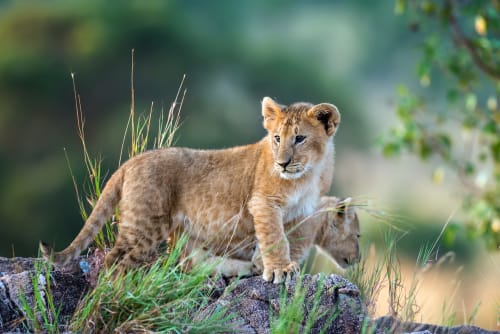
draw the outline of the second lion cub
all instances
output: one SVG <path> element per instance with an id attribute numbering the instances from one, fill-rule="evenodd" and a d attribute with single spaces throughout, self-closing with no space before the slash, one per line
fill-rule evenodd
<path id="1" fill-rule="evenodd" d="M 332 138 L 340 122 L 340 115 L 336 107 L 327 103 L 317 104 L 297 103 L 284 107 L 267 97 L 262 100 L 263 124 L 268 133 L 263 139 L 254 144 L 222 150 L 198 150 L 174 147 L 146 152 L 124 163 L 109 179 L 93 211 L 75 240 L 63 251 L 52 254 L 52 249 L 41 242 L 41 250 L 44 257 L 53 259 L 55 263 L 61 265 L 78 256 L 90 243 L 118 205 L 120 216 L 119 231 L 114 247 L 106 256 L 106 266 L 116 263 L 123 268 L 135 266 L 143 262 L 179 226 L 199 237 L 204 237 L 222 245 L 229 234 L 239 239 L 255 234 L 259 247 L 262 251 L 263 275 L 264 280 L 278 283 L 289 273 L 298 271 L 298 264 L 291 259 L 289 243 L 285 234 L 284 223 L 306 217 L 314 212 L 320 196 L 330 188 L 333 176 L 334 147 Z"/>
<path id="2" fill-rule="evenodd" d="M 311 249 L 316 245 L 332 257 L 339 267 L 344 269 L 358 262 L 360 258 L 360 248 L 359 244 L 360 230 L 358 217 L 350 198 L 344 199 L 328 196 L 323 196 L 320 200 L 316 212 L 304 220 L 285 223 L 285 232 L 290 244 L 290 252 L 291 260 L 300 264 L 308 257 Z M 259 249 L 256 244 L 255 239 L 250 236 L 245 241 L 235 240 L 228 240 L 227 244 L 218 245 L 208 242 L 201 244 L 191 235 L 185 251 L 184 259 L 189 259 L 188 265 L 204 263 L 213 263 L 217 272 L 226 276 L 243 276 L 262 272 L 262 257 Z"/>

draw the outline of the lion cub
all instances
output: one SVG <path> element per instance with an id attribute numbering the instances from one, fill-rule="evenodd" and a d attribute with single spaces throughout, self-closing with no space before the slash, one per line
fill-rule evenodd
<path id="1" fill-rule="evenodd" d="M 118 205 L 120 216 L 119 230 L 114 247 L 106 256 L 105 262 L 107 267 L 115 263 L 122 269 L 139 265 L 153 253 L 161 242 L 166 239 L 179 227 L 199 237 L 223 244 L 229 234 L 239 239 L 254 234 L 262 251 L 263 279 L 267 281 L 281 282 L 286 274 L 298 271 L 298 264 L 290 257 L 290 247 L 285 232 L 284 222 L 303 219 L 315 211 L 320 195 L 329 189 L 333 178 L 334 147 L 332 139 L 340 123 L 340 114 L 334 105 L 326 103 L 315 105 L 308 103 L 295 103 L 284 107 L 267 97 L 262 100 L 263 124 L 268 133 L 263 139 L 254 144 L 221 150 L 198 150 L 174 147 L 146 152 L 125 162 L 109 179 L 94 209 L 79 234 L 65 250 L 53 254 L 50 247 L 40 242 L 41 253 L 46 259 L 51 257 L 56 264 L 63 265 L 78 256 L 90 243 Z"/>
<path id="2" fill-rule="evenodd" d="M 291 260 L 299 263 L 303 262 L 314 244 L 325 250 L 327 254 L 331 256 L 340 267 L 345 268 L 359 261 L 360 255 L 360 249 L 359 245 L 360 231 L 358 217 L 354 208 L 351 204 L 351 198 L 343 199 L 339 199 L 335 197 L 322 196 L 315 214 L 306 220 L 292 223 L 286 225 L 287 236 L 290 243 Z M 262 270 L 262 265 L 261 256 L 258 246 L 251 260 L 259 270 Z"/>

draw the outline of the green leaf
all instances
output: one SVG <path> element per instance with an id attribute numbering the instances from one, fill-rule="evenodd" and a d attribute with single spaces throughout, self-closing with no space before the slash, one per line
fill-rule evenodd
<path id="1" fill-rule="evenodd" d="M 487 53 L 491 52 L 492 48 L 492 45 L 489 39 L 487 38 L 479 38 L 478 37 L 477 42 L 478 47 L 483 49 L 482 52 L 486 52 Z"/>
<path id="2" fill-rule="evenodd" d="M 422 140 L 420 142 L 419 153 L 420 157 L 422 160 L 426 160 L 430 157 L 433 152 L 431 147 L 426 141 Z"/>
<path id="3" fill-rule="evenodd" d="M 468 116 L 464 118 L 462 125 L 465 129 L 474 129 L 476 126 L 478 122 L 477 118 L 471 115 L 466 115 Z"/>
<path id="4" fill-rule="evenodd" d="M 474 111 L 477 105 L 477 98 L 475 94 L 471 93 L 470 93 L 466 95 L 465 100 L 465 104 L 466 108 L 470 111 Z"/>
<path id="5" fill-rule="evenodd" d="M 493 158 L 496 163 L 500 163 L 500 139 L 499 141 L 497 137 L 497 141 L 491 144 L 490 148 L 492 155 Z"/>
<path id="6" fill-rule="evenodd" d="M 459 94 L 458 90 L 454 89 L 450 89 L 447 93 L 447 99 L 449 103 L 454 103 L 458 100 Z"/>
<path id="7" fill-rule="evenodd" d="M 446 246 L 450 248 L 452 247 L 457 237 L 460 228 L 456 223 L 453 223 L 449 224 L 444 232 L 443 237 L 443 241 L 445 245 Z"/>
<path id="8" fill-rule="evenodd" d="M 465 165 L 464 170 L 465 174 L 469 176 L 473 175 L 475 172 L 475 166 L 472 162 L 468 161 L 467 161 Z"/>
<path id="9" fill-rule="evenodd" d="M 485 134 L 491 135 L 495 135 L 500 132 L 500 131 L 495 121 L 492 120 L 483 126 L 482 131 Z"/>
<path id="10" fill-rule="evenodd" d="M 423 1 L 420 6 L 421 10 L 426 14 L 428 15 L 432 15 L 435 13 L 436 9 L 436 8 L 435 4 L 431 1 Z"/>
<path id="11" fill-rule="evenodd" d="M 404 13 L 406 6 L 406 0 L 396 0 L 395 5 L 395 9 L 394 7 L 395 14 L 400 15 Z"/>
<path id="12" fill-rule="evenodd" d="M 387 143 L 383 148 L 383 150 L 382 152 L 385 157 L 392 157 L 399 154 L 400 152 L 400 145 L 396 143 L 392 142 L 391 143 Z"/>
<path id="13" fill-rule="evenodd" d="M 432 175 L 432 179 L 433 183 L 438 185 L 441 184 L 445 176 L 445 172 L 443 168 L 442 167 L 438 167 L 433 171 Z"/>
<path id="14" fill-rule="evenodd" d="M 498 20 L 500 17 L 499 13 L 498 8 L 492 7 L 494 6 L 489 6 L 488 8 L 487 6 L 486 12 L 488 19 L 493 20 Z"/>
<path id="15" fill-rule="evenodd" d="M 402 120 L 405 121 L 409 119 L 411 114 L 410 109 L 405 103 L 400 103 L 397 108 L 396 112 L 398 117 Z"/>
<path id="16" fill-rule="evenodd" d="M 451 138 L 446 134 L 442 133 L 437 135 L 437 138 L 442 148 L 443 152 L 443 156 L 445 159 L 449 159 L 451 152 L 452 143 Z"/>
<path id="17" fill-rule="evenodd" d="M 431 68 L 431 64 L 427 61 L 423 61 L 419 63 L 417 70 L 418 77 L 429 76 Z"/>
<path id="18" fill-rule="evenodd" d="M 487 153 L 483 151 L 484 152 L 480 152 L 478 156 L 479 161 L 484 163 L 484 161 L 485 163 L 488 157 L 488 154 Z"/>
<path id="19" fill-rule="evenodd" d="M 407 86 L 400 84 L 396 87 L 396 91 L 398 95 L 398 96 L 402 97 L 404 96 L 408 96 L 409 94 L 409 92 Z"/>

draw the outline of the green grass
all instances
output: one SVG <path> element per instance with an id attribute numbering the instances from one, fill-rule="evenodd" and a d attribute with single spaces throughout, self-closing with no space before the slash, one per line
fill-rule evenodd
<path id="1" fill-rule="evenodd" d="M 30 303 L 25 293 L 21 291 L 20 300 L 23 313 L 26 315 L 26 329 L 37 332 L 52 333 L 59 333 L 59 321 L 60 307 L 56 308 L 51 290 L 51 275 L 52 265 L 44 261 L 34 261 L 34 272 L 31 276 L 31 284 L 33 295 L 33 301 Z"/>
<path id="2" fill-rule="evenodd" d="M 384 240 L 384 251 L 377 258 L 375 264 L 369 265 L 367 261 L 367 251 L 363 252 L 360 263 L 348 269 L 345 274 L 346 278 L 358 286 L 369 317 L 374 317 L 376 304 L 384 287 L 388 289 L 387 314 L 404 322 L 419 322 L 418 316 L 422 306 L 417 304 L 417 298 L 419 291 L 421 275 L 434 267 L 438 267 L 447 260 L 447 254 L 435 261 L 432 257 L 436 252 L 436 246 L 443 233 L 440 234 L 432 245 L 426 244 L 420 248 L 409 284 L 405 285 L 403 277 L 397 250 L 397 245 L 399 238 L 392 233 L 386 233 Z M 453 306 L 449 301 L 453 299 L 459 285 L 457 283 L 454 293 L 442 304 L 440 325 L 451 326 L 456 325 L 456 315 L 453 310 Z M 463 314 L 464 322 L 473 323 L 477 314 L 480 303 L 479 302 L 469 315 Z M 367 328 L 364 332 L 371 333 L 371 329 Z"/>
<path id="3" fill-rule="evenodd" d="M 86 332 L 91 329 L 105 331 L 117 328 L 121 331 L 155 329 L 155 331 L 178 332 L 215 332 L 220 326 L 221 320 L 218 313 L 199 324 L 193 323 L 189 320 L 188 313 L 207 302 L 207 297 L 201 293 L 207 279 L 213 271 L 213 265 L 204 265 L 194 268 L 188 274 L 181 271 L 182 263 L 178 255 L 186 240 L 181 239 L 169 253 L 162 256 L 146 270 L 144 268 L 128 271 L 125 276 L 118 275 L 114 276 L 114 269 L 100 274 L 95 289 L 83 299 L 71 323 L 72 328 L 78 331 Z M 128 157 L 131 158 L 149 149 L 167 147 L 173 144 L 175 134 L 179 126 L 179 115 L 186 91 L 182 88 L 184 81 L 183 77 L 175 100 L 166 114 L 162 108 L 159 115 L 154 117 L 154 107 L 152 103 L 149 113 L 136 115 L 135 110 L 134 83 L 134 52 L 132 51 L 131 86 L 131 108 L 120 151 L 119 166 L 125 149 L 125 141 L 129 139 Z M 66 153 L 66 158 L 71 175 L 81 215 L 85 222 L 100 195 L 105 181 L 101 168 L 102 158 L 92 158 L 86 143 L 85 122 L 80 97 L 77 91 L 74 75 L 72 75 L 78 135 L 82 146 L 83 158 L 87 173 L 83 192 L 79 187 Z M 46 282 L 50 280 L 50 268 L 37 268 L 32 283 L 35 294 L 35 306 L 33 310 L 25 297 L 23 304 L 27 317 L 28 326 L 37 331 L 58 332 L 57 322 L 59 312 L 54 307 L 49 283 L 46 290 L 41 290 L 39 281 L 43 271 Z M 116 232 L 115 222 L 119 221 L 119 212 L 107 222 L 95 239 L 96 247 L 103 250 L 109 249 L 114 243 Z M 153 132 L 153 118 L 158 120 L 156 135 Z"/>
<path id="4" fill-rule="evenodd" d="M 309 333 L 319 318 L 327 316 L 327 319 L 319 333 L 325 333 L 328 328 L 339 314 L 338 310 L 332 309 L 325 310 L 320 308 L 320 301 L 326 277 L 322 274 L 318 280 L 315 294 L 312 296 L 306 296 L 307 286 L 303 285 L 303 275 L 301 274 L 297 279 L 295 286 L 294 292 L 292 296 L 288 296 L 286 285 L 280 286 L 279 301 L 279 310 L 270 309 L 270 331 L 272 334 L 291 333 Z M 306 316 L 305 308 L 309 309 Z"/>
<path id="5" fill-rule="evenodd" d="M 124 274 L 116 275 L 116 268 L 100 272 L 96 287 L 82 298 L 69 323 L 61 323 L 60 309 L 56 307 L 50 287 L 52 266 L 49 262 L 41 261 L 35 262 L 35 269 L 31 279 L 34 300 L 30 301 L 24 293 L 20 297 L 23 311 L 26 315 L 26 330 L 47 333 L 58 333 L 70 330 L 74 332 L 83 333 L 97 332 L 110 333 L 114 331 L 123 332 L 202 333 L 215 333 L 233 331 L 227 323 L 231 318 L 225 314 L 223 309 L 218 310 L 202 320 L 196 321 L 192 319 L 195 311 L 208 304 L 211 291 L 208 287 L 217 262 L 196 265 L 188 272 L 182 269 L 195 253 L 187 257 L 181 257 L 188 237 L 183 234 L 173 248 L 163 254 L 151 265 L 130 270 Z"/>
<path id="6" fill-rule="evenodd" d="M 134 50 L 132 50 L 131 69 L 131 106 L 128 120 L 124 131 L 118 166 L 121 164 L 125 148 L 125 142 L 129 138 L 128 158 L 131 158 L 150 149 L 156 149 L 170 146 L 174 143 L 175 135 L 180 125 L 180 113 L 186 92 L 183 87 L 185 75 L 182 79 L 174 101 L 167 112 L 163 109 L 159 110 L 159 115 L 155 117 L 155 109 L 152 103 L 148 113 L 136 115 L 135 110 L 134 67 Z M 86 144 L 85 123 L 80 95 L 78 94 L 74 75 L 72 74 L 72 78 L 77 124 L 77 133 L 81 143 L 84 162 L 87 173 L 87 178 L 84 182 L 84 195 L 78 185 L 67 154 L 66 159 L 73 183 L 81 216 L 84 222 L 88 219 L 89 214 L 99 198 L 105 182 L 101 168 L 102 162 L 101 157 L 93 158 L 90 154 Z M 119 214 L 117 210 L 114 216 L 106 223 L 104 227 L 97 235 L 95 239 L 96 246 L 101 249 L 111 248 L 115 243 L 116 228 L 115 223 L 119 221 Z M 153 134 L 153 119 L 158 121 L 156 134 Z"/>
<path id="7" fill-rule="evenodd" d="M 115 275 L 115 267 L 102 273 L 94 290 L 84 297 L 74 314 L 71 324 L 71 330 L 77 332 L 131 332 L 144 331 L 178 333 L 213 333 L 230 330 L 227 325 L 223 325 L 228 319 L 223 314 L 222 310 L 213 314 L 208 318 L 198 322 L 191 319 L 194 311 L 208 303 L 208 291 L 206 287 L 207 279 L 214 270 L 214 264 L 203 264 L 195 267 L 188 272 L 182 270 L 185 261 L 190 260 L 179 258 L 188 237 L 184 234 L 169 253 L 163 255 L 148 268 L 140 268 L 131 270 L 123 275 Z"/>
<path id="8" fill-rule="evenodd" d="M 306 302 L 306 288 L 302 286 L 302 276 L 299 275 L 293 297 L 288 297 L 287 289 L 285 285 L 280 286 L 279 299 L 279 304 L 275 307 L 278 307 L 274 311 L 272 305 L 270 311 L 270 329 L 272 334 L 285 333 L 299 333 L 302 327 L 302 321 L 304 317 L 303 309 L 304 309 Z"/>
<path id="9" fill-rule="evenodd" d="M 366 253 L 365 251 L 360 262 L 346 271 L 346 278 L 358 286 L 367 309 L 368 315 L 375 315 L 375 309 L 380 293 L 385 286 L 388 290 L 388 315 L 395 317 L 403 321 L 415 321 L 419 308 L 416 304 L 416 297 L 418 293 L 419 280 L 418 275 L 428 262 L 431 253 L 429 248 L 425 247 L 422 248 L 417 259 L 415 268 L 411 282 L 409 286 L 404 285 L 400 263 L 397 253 L 397 238 L 391 234 L 386 234 L 385 239 L 385 250 L 382 255 L 378 257 L 374 265 L 368 266 Z"/>

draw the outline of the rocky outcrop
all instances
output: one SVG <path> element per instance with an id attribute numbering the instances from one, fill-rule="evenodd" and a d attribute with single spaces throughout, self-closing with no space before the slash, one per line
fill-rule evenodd
<path id="1" fill-rule="evenodd" d="M 431 334 L 500 334 L 498 331 L 490 331 L 474 326 L 456 326 L 452 327 L 440 326 L 429 324 L 424 324 L 413 322 L 403 322 L 391 317 L 380 317 L 373 322 L 373 326 L 377 329 L 376 333 L 408 333 Z"/>
<path id="2" fill-rule="evenodd" d="M 392 317 L 382 317 L 374 320 L 374 326 L 377 330 L 377 333 L 398 333 L 433 334 L 500 334 L 498 331 L 490 331 L 474 326 L 458 326 L 450 327 L 427 324 L 408 322 L 402 322 Z"/>
<path id="3" fill-rule="evenodd" d="M 46 267 L 46 263 L 41 259 L 21 258 L 0 258 L 0 332 L 27 330 L 37 332 L 36 324 L 27 323 L 27 311 L 35 312 L 38 323 L 46 321 L 43 316 L 50 316 L 50 312 L 45 312 L 42 316 L 41 310 L 51 308 L 46 295 L 49 290 L 53 301 L 53 310 L 58 311 L 58 320 L 62 323 L 67 323 L 71 318 L 80 298 L 89 286 L 83 274 L 77 273 L 69 273 L 58 271 L 51 271 L 48 278 L 42 268 Z M 43 305 L 37 304 L 36 294 L 41 294 L 41 298 L 37 301 Z M 34 269 L 38 265 L 41 269 Z M 47 280 L 50 284 L 47 287 Z"/>
<path id="4" fill-rule="evenodd" d="M 269 333 L 271 326 L 275 326 L 283 332 L 318 333 L 360 333 L 365 316 L 364 306 L 360 298 L 358 288 L 340 276 L 336 275 L 327 276 L 315 275 L 316 276 L 306 275 L 298 279 L 293 279 L 280 285 L 265 282 L 259 277 L 253 277 L 239 280 L 229 285 L 220 296 L 216 296 L 215 300 L 196 314 L 196 320 L 202 320 L 214 312 L 224 309 L 230 321 L 227 328 L 235 328 L 237 332 L 252 333 Z M 285 321 L 279 322 L 277 317 L 281 314 Z"/>
<path id="5" fill-rule="evenodd" d="M 404 323 L 389 317 L 383 317 L 372 321 L 368 319 L 357 287 L 340 276 L 305 275 L 304 277 L 293 279 L 280 286 L 265 282 L 259 276 L 234 280 L 220 278 L 207 284 L 205 293 L 211 297 L 210 302 L 201 309 L 193 311 L 193 319 L 202 321 L 214 312 L 223 312 L 227 317 L 227 332 L 250 333 L 270 333 L 270 326 L 277 326 L 283 332 L 332 333 L 361 333 L 364 327 L 366 333 L 390 333 L 489 334 L 498 333 L 471 326 L 446 327 L 414 323 Z M 58 311 L 59 333 L 67 330 L 64 326 L 71 318 L 80 298 L 90 287 L 88 282 L 93 280 L 89 274 L 51 271 L 47 277 L 44 269 L 46 264 L 43 260 L 18 258 L 7 259 L 0 257 L 0 332 L 18 331 L 27 332 L 39 332 L 35 324 L 31 324 L 26 321 L 26 309 L 34 311 L 40 322 L 44 321 L 41 310 L 48 305 L 46 293 L 50 290 L 53 301 L 54 309 Z M 42 298 L 34 298 L 37 293 L 42 293 Z M 45 305 L 35 305 L 41 300 Z M 71 266 L 79 266 L 78 261 Z M 293 295 L 302 297 L 292 299 Z M 281 316 L 286 313 L 286 317 Z"/>

